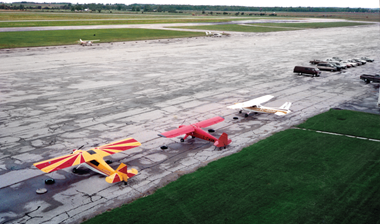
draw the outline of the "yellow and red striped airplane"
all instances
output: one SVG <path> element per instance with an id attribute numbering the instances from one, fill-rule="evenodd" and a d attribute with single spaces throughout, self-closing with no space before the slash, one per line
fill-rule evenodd
<path id="1" fill-rule="evenodd" d="M 103 175 L 108 176 L 105 178 L 108 183 L 114 183 L 122 181 L 126 183 L 128 179 L 139 173 L 136 169 L 127 170 L 127 165 L 121 163 L 116 170 L 112 169 L 104 160 L 103 157 L 107 156 L 130 149 L 134 148 L 142 144 L 136 140 L 132 138 L 125 139 L 98 147 L 96 147 L 86 151 L 77 149 L 73 150 L 72 154 L 67 155 L 32 164 L 44 172 L 48 173 L 72 166 L 79 165 L 79 166 L 83 165 L 90 169 Z"/>

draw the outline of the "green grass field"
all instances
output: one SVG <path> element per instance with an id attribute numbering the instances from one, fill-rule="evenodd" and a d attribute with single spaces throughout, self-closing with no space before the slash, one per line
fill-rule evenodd
<path id="1" fill-rule="evenodd" d="M 371 138 L 380 140 L 380 116 L 375 114 L 371 114 L 362 112 L 358 112 L 346 110 L 337 110 L 331 109 L 330 111 L 320 114 L 309 119 L 297 127 L 303 128 L 344 134 L 356 136 L 363 137 Z"/>
<path id="2" fill-rule="evenodd" d="M 216 25 L 194 26 L 182 26 L 176 28 L 191 29 L 196 29 L 213 30 L 224 31 L 247 32 L 270 32 L 279 31 L 294 30 L 295 28 L 300 29 L 323 28 L 340 27 L 349 26 L 364 25 L 368 25 L 368 23 L 344 22 L 329 22 L 327 23 L 266 23 L 256 24 L 238 25 L 234 24 L 222 25 Z"/>
<path id="3" fill-rule="evenodd" d="M 153 39 L 176 38 L 204 36 L 204 33 L 196 32 L 190 32 L 147 29 L 96 29 L 94 30 L 68 30 L 46 31 L 36 31 L 14 32 L 0 32 L 0 48 L 30 47 L 41 46 L 67 45 L 76 44 L 79 39 L 86 40 L 95 40 L 99 39 L 101 41 L 95 43 L 107 42 L 126 41 L 144 40 Z"/>
<path id="4" fill-rule="evenodd" d="M 380 190 L 380 143 L 364 140 L 294 129 L 290 129 L 276 134 L 244 149 L 240 152 L 213 162 L 193 173 L 182 176 L 177 180 L 158 190 L 153 194 L 108 212 L 102 214 L 86 222 L 91 223 L 268 223 L 375 223 L 379 222 Z M 331 123 L 337 123 L 333 118 Z"/>

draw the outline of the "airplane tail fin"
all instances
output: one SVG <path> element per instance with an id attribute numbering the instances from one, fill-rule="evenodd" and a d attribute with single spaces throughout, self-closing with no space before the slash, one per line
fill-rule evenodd
<path id="1" fill-rule="evenodd" d="M 228 140 L 228 135 L 225 133 L 224 132 L 214 144 L 217 147 L 225 147 L 231 143 L 233 141 L 229 139 Z"/>
<path id="2" fill-rule="evenodd" d="M 288 109 L 291 107 L 292 103 L 291 102 L 287 102 L 283 104 L 279 109 L 284 111 L 279 111 L 275 113 L 275 115 L 282 116 L 283 116 L 290 113 L 291 111 Z"/>
<path id="3" fill-rule="evenodd" d="M 292 104 L 291 102 L 287 102 L 283 104 L 280 108 L 280 109 L 289 110 Z"/>
<path id="4" fill-rule="evenodd" d="M 118 168 L 117 168 L 115 173 L 107 177 L 106 180 L 109 183 L 114 183 L 122 181 L 126 181 L 125 182 L 130 178 L 138 174 L 138 171 L 135 169 L 128 170 L 126 165 L 122 163 L 121 163 Z"/>

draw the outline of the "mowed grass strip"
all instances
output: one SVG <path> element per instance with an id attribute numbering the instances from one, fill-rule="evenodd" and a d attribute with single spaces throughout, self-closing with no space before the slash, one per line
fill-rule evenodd
<path id="1" fill-rule="evenodd" d="M 177 26 L 172 28 L 190 29 L 207 30 L 227 31 L 242 32 L 269 32 L 280 31 L 295 30 L 292 28 L 285 28 L 269 27 L 249 26 L 233 24 L 226 24 L 222 25 L 214 25 L 194 26 Z"/>
<path id="2" fill-rule="evenodd" d="M 70 30 L 48 31 L 36 31 L 14 32 L 0 32 L 0 48 L 32 47 L 41 46 L 67 45 L 76 44 L 79 39 L 86 40 L 101 40 L 93 43 L 110 42 L 144 40 L 154 39 L 173 38 L 204 36 L 204 33 L 195 32 L 160 30 L 148 29 L 96 29 L 94 30 Z"/>
<path id="3" fill-rule="evenodd" d="M 212 30 L 224 31 L 245 32 L 268 32 L 281 31 L 294 30 L 294 28 L 303 29 L 329 28 L 334 27 L 354 26 L 359 25 L 370 25 L 367 23 L 343 22 L 327 22 L 325 23 L 253 23 L 242 25 L 235 24 L 221 25 L 190 26 L 186 26 L 176 27 L 177 28 L 189 29 Z"/>
<path id="4" fill-rule="evenodd" d="M 127 13 L 129 14 L 109 13 L 80 13 L 68 12 L 62 13 L 58 12 L 54 13 L 42 12 L 0 12 L 0 21 L 19 20 L 69 20 L 92 19 L 118 19 L 141 18 L 163 18 L 180 17 L 184 17 L 184 16 L 161 14 L 157 13 L 153 14 L 146 13 L 142 14 L 135 14 Z"/>
<path id="5" fill-rule="evenodd" d="M 322 131 L 338 133 L 356 136 L 376 139 L 380 139 L 380 115 L 354 111 L 346 110 L 338 110 L 330 109 L 329 111 L 310 118 L 305 122 L 297 126 L 303 128 Z"/>
<path id="6" fill-rule="evenodd" d="M 365 223 L 376 223 L 378 219 L 380 202 L 380 143 L 363 140 L 293 129 L 290 129 L 276 134 L 251 146 L 244 149 L 240 152 L 213 162 L 193 173 L 182 176 L 177 180 L 158 190 L 153 194 L 100 215 L 86 222 L 86 224 L 93 223 L 223 223 Z"/>
<path id="7" fill-rule="evenodd" d="M 164 23 L 162 24 L 171 23 L 195 23 L 218 22 L 226 22 L 236 20 L 241 20 L 243 19 L 220 18 L 211 18 L 213 19 L 207 18 L 142 18 L 140 19 L 123 19 L 119 20 L 115 19 L 103 20 L 87 20 L 65 21 L 32 21 L 10 22 L 1 22 L 0 27 L 29 27 L 52 26 L 69 26 L 92 25 L 110 25 L 131 24 L 153 24 Z"/>

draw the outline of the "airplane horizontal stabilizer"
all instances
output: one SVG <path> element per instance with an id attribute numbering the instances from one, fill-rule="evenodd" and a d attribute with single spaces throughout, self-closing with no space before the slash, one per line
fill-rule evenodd
<path id="1" fill-rule="evenodd" d="M 282 116 L 286 115 L 288 113 L 284 112 L 276 112 L 275 115 Z"/>
<path id="2" fill-rule="evenodd" d="M 105 178 L 106 182 L 110 183 L 114 183 L 119 182 L 123 180 L 121 176 L 119 174 L 115 173 Z"/>
<path id="3" fill-rule="evenodd" d="M 126 165 L 122 163 L 121 163 L 117 169 L 115 170 L 119 172 L 120 172 L 123 177 L 124 181 L 128 180 L 127 179 L 132 177 L 138 174 L 138 171 L 137 170 L 132 168 L 133 169 L 129 170 L 127 169 L 127 165 Z"/>

